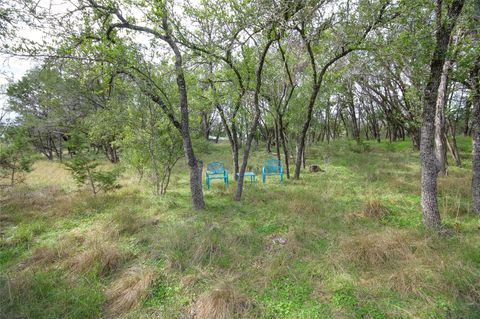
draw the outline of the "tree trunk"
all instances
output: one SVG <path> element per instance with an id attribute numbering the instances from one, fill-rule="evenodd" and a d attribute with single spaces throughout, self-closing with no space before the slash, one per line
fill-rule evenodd
<path id="1" fill-rule="evenodd" d="M 355 49 L 342 50 L 343 51 L 328 61 L 325 64 L 317 75 L 317 66 L 310 40 L 307 40 L 304 33 L 301 33 L 303 40 L 306 45 L 310 60 L 313 73 L 312 72 L 313 81 L 311 93 L 309 101 L 306 119 L 303 125 L 297 140 L 297 152 L 295 160 L 295 166 L 294 179 L 299 179 L 302 162 L 302 155 L 304 152 L 306 136 L 311 123 L 313 111 L 317 97 L 322 85 L 324 77 L 329 68 L 336 62 L 347 55 Z M 369 33 L 366 31 L 365 35 Z"/>
<path id="2" fill-rule="evenodd" d="M 471 100 L 469 99 L 467 99 L 465 107 L 465 118 L 464 127 L 464 131 L 463 133 L 465 137 L 470 135 L 470 129 L 471 129 L 469 124 L 470 120 L 471 106 Z"/>
<path id="3" fill-rule="evenodd" d="M 480 214 L 480 79 L 480 54 L 477 52 L 474 66 L 470 74 L 472 103 L 473 110 L 472 129 L 473 127 L 472 150 L 472 169 L 473 173 L 472 180 L 472 188 L 473 210 L 476 214 Z M 479 25 L 480 21 L 480 3 L 475 0 L 474 13 L 474 25 Z M 473 30 L 473 42 L 478 46 L 480 40 L 478 28 Z"/>
<path id="4" fill-rule="evenodd" d="M 221 120 L 227 135 L 230 145 L 232 156 L 234 179 L 237 180 L 237 174 L 239 171 L 239 167 L 238 156 L 239 152 L 238 143 L 238 138 L 236 128 L 236 126 L 232 121 L 231 128 L 229 126 L 224 112 L 220 105 L 217 104 L 216 107 L 219 112 Z"/>
<path id="5" fill-rule="evenodd" d="M 327 104 L 326 109 L 325 126 L 326 124 L 325 131 L 325 135 L 327 142 L 327 144 L 329 144 L 331 136 L 330 123 L 330 115 L 331 117 L 330 110 L 330 103 L 328 100 Z M 323 143 L 323 140 L 322 141 Z"/>
<path id="6" fill-rule="evenodd" d="M 194 152 L 190 135 L 187 90 L 183 69 L 183 64 L 181 52 L 171 35 L 171 31 L 168 24 L 168 20 L 167 16 L 164 16 L 162 21 L 166 34 L 165 39 L 175 54 L 175 66 L 177 87 L 179 92 L 179 97 L 181 116 L 181 132 L 184 151 L 190 171 L 190 186 L 192 205 L 194 210 L 203 209 L 205 206 L 202 185 L 202 162 L 197 159 Z"/>
<path id="7" fill-rule="evenodd" d="M 413 150 L 418 151 L 420 150 L 420 129 L 419 129 L 415 127 L 414 129 L 410 129 L 410 134 L 412 141 L 412 146 Z"/>
<path id="8" fill-rule="evenodd" d="M 448 80 L 448 75 L 451 64 L 451 60 L 446 60 L 443 65 L 438 92 L 436 104 L 435 123 L 435 153 L 437 164 L 438 173 L 441 175 L 446 175 L 446 142 L 445 135 L 446 137 L 445 128 L 445 107 L 447 94 Z"/>
<path id="9" fill-rule="evenodd" d="M 475 75 L 474 80 L 475 84 L 472 90 L 473 96 L 472 102 L 473 110 L 472 126 L 473 130 L 472 145 L 472 171 L 473 175 L 472 180 L 472 187 L 473 209 L 474 213 L 480 214 L 480 84 L 478 79 L 480 76 L 480 61 L 478 61 L 478 64 L 474 73 Z"/>
<path id="10" fill-rule="evenodd" d="M 261 111 L 259 103 L 259 99 L 260 91 L 262 83 L 262 73 L 265 60 L 267 54 L 269 49 L 275 40 L 271 38 L 267 43 L 264 48 L 262 54 L 260 58 L 258 67 L 256 71 L 256 84 L 254 97 L 255 115 L 253 122 L 248 135 L 247 140 L 245 144 L 243 157 L 242 164 L 240 169 L 236 192 L 235 195 L 235 200 L 240 201 L 242 194 L 243 190 L 243 186 L 244 176 L 246 169 L 248 161 L 249 153 L 252 141 L 256 132 L 258 124 L 260 119 Z"/>
<path id="11" fill-rule="evenodd" d="M 211 125 L 209 121 L 209 116 L 208 112 L 202 111 L 201 114 L 201 125 L 203 133 L 204 138 L 208 141 L 209 139 L 211 129 Z"/>
<path id="12" fill-rule="evenodd" d="M 461 166 L 461 160 L 458 151 L 457 143 L 456 142 L 456 138 L 454 134 L 452 134 L 452 140 L 450 143 L 450 139 L 449 141 L 448 136 L 445 136 L 445 138 L 449 151 L 450 149 L 451 154 L 454 159 L 456 167 L 457 166 Z"/>
<path id="13" fill-rule="evenodd" d="M 471 89 L 473 113 L 472 124 L 472 171 L 473 175 L 472 180 L 472 188 L 473 210 L 476 214 L 480 214 L 480 84 L 479 80 L 480 76 L 480 57 L 478 57 L 475 66 L 470 75 L 472 83 L 472 89 Z"/>
<path id="14" fill-rule="evenodd" d="M 348 105 L 348 109 L 350 114 L 351 120 L 352 136 L 354 140 L 355 140 L 357 144 L 360 144 L 360 134 L 355 108 L 353 97 L 353 91 L 349 93 Z"/>
<path id="15" fill-rule="evenodd" d="M 442 2 L 437 0 L 436 15 L 436 42 L 432 59 L 430 65 L 430 71 L 429 78 L 424 93 L 424 105 L 422 117 L 423 121 L 421 129 L 420 152 L 421 160 L 421 198 L 423 218 L 423 224 L 428 227 L 437 229 L 441 227 L 441 219 L 438 207 L 437 198 L 437 167 L 434 149 L 435 127 L 435 114 L 438 91 L 443 67 L 451 33 L 463 6 L 464 0 L 454 0 L 448 9 L 448 19 L 442 18 Z"/>
<path id="16" fill-rule="evenodd" d="M 299 136 L 297 140 L 297 148 L 296 153 L 295 164 L 294 179 L 300 179 L 300 172 L 305 145 L 306 134 L 307 134 L 310 124 L 312 116 L 314 106 L 320 87 L 319 83 L 314 83 L 311 94 L 307 114 L 307 118 L 303 126 Z"/>
<path id="17" fill-rule="evenodd" d="M 283 147 L 285 161 L 286 173 L 288 179 L 290 178 L 289 159 L 289 152 L 286 139 L 286 134 L 285 129 L 283 123 L 283 114 L 279 116 L 279 131 L 282 144 L 282 149 Z"/>
<path id="18" fill-rule="evenodd" d="M 275 132 L 275 139 L 276 151 L 277 159 L 280 160 L 281 160 L 280 145 L 280 139 L 279 135 L 280 135 L 278 122 L 279 121 L 275 120 L 274 128 Z"/>

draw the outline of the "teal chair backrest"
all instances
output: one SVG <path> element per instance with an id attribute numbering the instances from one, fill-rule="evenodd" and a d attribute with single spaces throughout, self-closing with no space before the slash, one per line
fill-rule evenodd
<path id="1" fill-rule="evenodd" d="M 223 174 L 225 170 L 224 164 L 219 162 L 213 162 L 208 164 L 206 169 L 209 174 Z"/>
<path id="2" fill-rule="evenodd" d="M 264 165 L 264 169 L 265 173 L 281 173 L 282 169 L 282 165 L 280 160 L 272 159 L 265 161 Z"/>

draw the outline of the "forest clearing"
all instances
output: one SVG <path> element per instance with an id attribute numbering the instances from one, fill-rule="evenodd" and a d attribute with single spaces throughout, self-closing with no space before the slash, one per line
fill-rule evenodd
<path id="1" fill-rule="evenodd" d="M 122 188 L 112 193 L 93 195 L 86 189 L 78 192 L 69 174 L 60 163 L 38 161 L 24 184 L 12 189 L 2 199 L 2 231 L 1 272 L 9 275 L 10 285 L 0 292 L 5 317 L 48 318 L 82 318 L 115 317 L 126 314 L 128 318 L 183 318 L 196 311 L 202 318 L 477 318 L 480 299 L 480 249 L 478 217 L 472 215 L 469 198 L 471 174 L 470 167 L 452 168 L 448 176 L 439 180 L 439 205 L 450 235 L 438 235 L 422 227 L 419 199 L 419 173 L 418 153 L 411 151 L 409 142 L 369 144 L 368 150 L 359 151 L 354 142 L 337 142 L 312 146 L 309 161 L 321 163 L 324 173 L 307 173 L 301 181 L 268 180 L 267 184 L 245 185 L 246 201 L 233 201 L 234 186 L 225 187 L 221 181 L 213 182 L 211 190 L 205 192 L 206 208 L 201 214 L 192 213 L 189 200 L 188 181 L 184 163 L 179 163 L 172 177 L 171 190 L 161 199 L 140 184 L 136 176 L 126 175 L 121 181 Z M 228 144 L 210 146 L 200 157 L 205 161 L 218 158 L 228 164 Z M 271 155 L 261 150 L 252 153 L 253 170 Z M 460 146 L 462 157 L 468 158 L 469 139 L 462 139 Z M 278 237 L 286 239 L 283 245 L 274 240 Z"/>
<path id="2" fill-rule="evenodd" d="M 75 318 L 289 319 L 332 318 L 380 319 L 385 318 L 480 319 L 480 0 L 0 0 L 0 273 L 0 319 Z"/>

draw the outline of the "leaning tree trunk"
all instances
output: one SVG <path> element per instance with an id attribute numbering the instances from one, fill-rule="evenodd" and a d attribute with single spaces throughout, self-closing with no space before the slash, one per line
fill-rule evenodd
<path id="1" fill-rule="evenodd" d="M 454 0 L 448 10 L 448 19 L 443 19 L 442 14 L 442 2 L 437 0 L 436 17 L 437 24 L 436 29 L 436 41 L 433 56 L 430 65 L 430 73 L 424 94 L 424 105 L 423 109 L 420 145 L 421 167 L 421 199 L 423 219 L 423 224 L 428 227 L 437 229 L 441 227 L 441 219 L 438 207 L 437 198 L 437 171 L 436 159 L 434 149 L 435 127 L 435 114 L 438 91 L 443 67 L 451 33 L 463 6 L 464 0 Z"/>
<path id="2" fill-rule="evenodd" d="M 358 49 L 359 44 L 367 37 L 369 33 L 374 27 L 377 24 L 383 19 L 383 14 L 388 3 L 387 1 L 379 12 L 374 23 L 370 25 L 364 30 L 362 39 L 353 46 L 349 48 L 343 47 L 342 51 L 334 56 L 324 64 L 317 76 L 317 64 L 312 46 L 312 39 L 308 39 L 304 31 L 306 30 L 299 29 L 302 38 L 308 53 L 312 70 L 312 88 L 309 101 L 307 115 L 297 142 L 297 151 L 295 163 L 294 179 L 299 179 L 302 162 L 302 155 L 304 152 L 306 135 L 310 126 L 310 124 L 315 103 L 321 87 L 325 74 L 332 65 L 350 53 Z"/>
<path id="3" fill-rule="evenodd" d="M 233 172 L 235 181 L 237 178 L 237 174 L 239 171 L 239 146 L 238 135 L 235 122 L 235 118 L 237 114 L 237 110 L 240 108 L 242 99 L 244 94 L 243 90 L 239 94 L 234 111 L 231 118 L 228 119 L 222 107 L 216 99 L 217 93 L 216 88 L 212 80 L 210 83 L 214 95 L 215 103 L 215 107 L 218 111 L 223 126 L 227 135 L 231 149 L 233 165 L 234 171 Z M 228 122 L 231 122 L 231 126 L 229 126 Z"/>
<path id="4" fill-rule="evenodd" d="M 184 151 L 190 171 L 190 186 L 192 205 L 195 210 L 202 209 L 205 207 L 203 195 L 202 182 L 202 162 L 197 159 L 194 153 L 193 147 L 190 135 L 187 90 L 183 69 L 183 65 L 181 53 L 176 43 L 172 37 L 169 29 L 167 17 L 164 15 L 163 22 L 163 27 L 166 31 L 167 35 L 165 37 L 166 41 L 172 49 L 175 55 L 175 66 L 177 87 L 179 92 L 179 97 L 181 117 L 181 133 Z"/>
<path id="5" fill-rule="evenodd" d="M 264 65 L 265 59 L 269 49 L 275 40 L 271 39 L 266 44 L 260 58 L 258 67 L 256 71 L 256 87 L 254 96 L 255 116 L 246 141 L 244 149 L 242 164 L 240 168 L 239 176 L 235 196 L 235 201 L 240 201 L 242 194 L 243 190 L 243 186 L 244 176 L 246 169 L 248 161 L 251 144 L 255 135 L 260 119 L 261 112 L 259 103 L 259 99 L 260 91 L 262 83 L 262 73 Z"/>
<path id="6" fill-rule="evenodd" d="M 221 106 L 217 104 L 216 108 L 219 112 L 222 123 L 227 134 L 231 150 L 234 171 L 233 172 L 235 181 L 237 178 L 237 174 L 239 171 L 239 160 L 238 162 L 239 157 L 238 138 L 235 123 L 231 123 L 231 129 L 228 123 L 228 119 L 227 119 L 223 110 Z"/>
<path id="7" fill-rule="evenodd" d="M 451 154 L 454 159 L 456 167 L 457 166 L 461 166 L 461 161 L 458 149 L 456 138 L 456 128 L 454 124 L 453 124 L 451 120 L 447 120 L 446 125 L 447 123 L 447 128 L 448 128 L 445 135 L 445 139 L 447 143 L 448 149 L 450 150 Z M 448 134 L 450 131 L 451 139 L 451 143 L 448 138 Z"/>

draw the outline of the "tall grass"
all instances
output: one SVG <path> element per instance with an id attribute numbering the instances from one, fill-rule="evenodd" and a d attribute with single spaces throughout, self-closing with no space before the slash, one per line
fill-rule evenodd
<path id="1" fill-rule="evenodd" d="M 171 187 L 165 197 L 155 197 L 147 184 L 139 183 L 132 172 L 122 177 L 122 188 L 114 193 L 92 196 L 85 190 L 77 188 L 60 163 L 39 161 L 24 184 L 2 192 L 0 207 L 0 318 L 367 318 L 477 318 L 480 311 L 480 222 L 470 209 L 470 170 L 468 162 L 469 140 L 459 138 L 464 167 L 450 167 L 449 175 L 439 180 L 439 200 L 442 217 L 450 231 L 448 236 L 427 232 L 421 225 L 418 154 L 411 151 L 409 142 L 385 143 L 367 142 L 359 147 L 352 143 L 341 141 L 313 146 L 307 150 L 307 163 L 320 165 L 324 172 L 312 173 L 304 171 L 300 181 L 268 179 L 267 184 L 245 185 L 243 201 L 233 202 L 234 182 L 228 188 L 216 182 L 205 194 L 207 209 L 199 212 L 191 211 L 186 163 L 180 162 L 173 173 Z M 208 144 L 200 156 L 203 162 L 223 161 L 231 172 L 228 144 Z M 249 169 L 259 173 L 264 160 L 273 157 L 260 147 L 252 156 Z"/>

